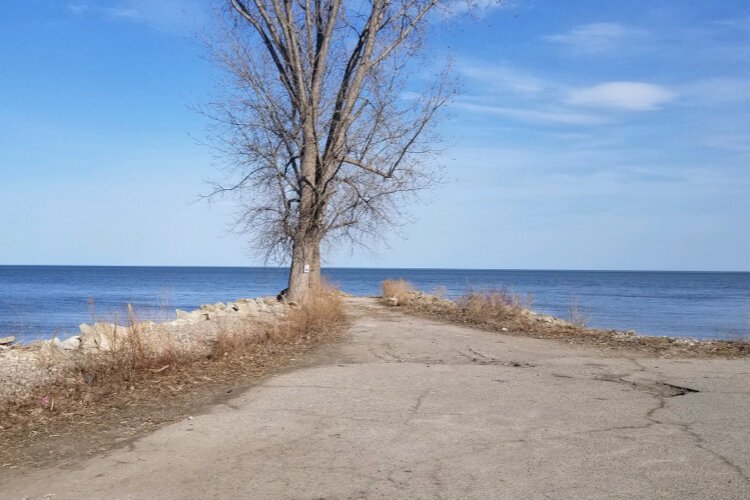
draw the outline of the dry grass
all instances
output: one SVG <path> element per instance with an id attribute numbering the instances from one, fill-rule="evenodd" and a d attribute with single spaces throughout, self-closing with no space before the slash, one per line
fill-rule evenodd
<path id="1" fill-rule="evenodd" d="M 530 307 L 530 298 L 526 298 L 503 289 L 492 289 L 485 291 L 472 291 L 457 300 L 456 305 L 460 308 L 467 322 L 479 324 L 491 324 L 516 320 L 523 313 L 522 309 Z"/>
<path id="2" fill-rule="evenodd" d="M 571 308 L 571 322 L 565 321 L 549 316 L 536 314 L 529 310 L 530 300 L 503 290 L 491 290 L 483 292 L 472 292 L 454 301 L 418 292 L 412 292 L 404 303 L 405 311 L 454 323 L 478 327 L 513 335 L 552 339 L 567 343 L 587 345 L 608 349 L 639 350 L 662 356 L 687 357 L 750 357 L 750 343 L 746 340 L 708 340 L 702 341 L 665 337 L 641 336 L 626 332 L 590 328 L 586 327 L 586 319 L 576 304 Z M 403 289 L 413 288 L 407 282 Z"/>
<path id="3" fill-rule="evenodd" d="M 382 297 L 386 304 L 395 306 L 408 304 L 415 291 L 414 287 L 409 282 L 404 279 L 389 279 L 383 281 L 381 285 L 382 293 Z"/>
<path id="4" fill-rule="evenodd" d="M 340 324 L 346 321 L 345 307 L 339 291 L 328 284 L 324 282 L 312 294 L 308 300 L 299 307 L 293 308 L 279 326 L 275 334 L 287 339 L 301 336 L 315 336 L 323 334 L 332 325 Z"/>
<path id="5" fill-rule="evenodd" d="M 74 357 L 51 353 L 41 361 L 55 376 L 42 386 L 34 388 L 22 399 L 0 402 L 0 463 L 38 460 L 47 453 L 57 453 L 57 448 L 85 446 L 75 443 L 85 427 L 89 432 L 80 438 L 96 447 L 102 446 L 95 436 L 111 433 L 121 436 L 147 430 L 170 418 L 184 415 L 183 405 L 197 399 L 211 399 L 205 393 L 215 387 L 223 394 L 225 386 L 265 374 L 289 363 L 295 356 L 340 333 L 347 323 L 343 302 L 335 289 L 323 288 L 304 306 L 291 310 L 277 322 L 266 324 L 251 320 L 236 321 L 219 324 L 217 334 L 210 344 L 186 343 L 173 334 L 160 334 L 158 327 L 145 330 L 132 321 L 127 335 L 117 336 L 112 350 L 99 353 L 79 352 Z M 63 440 L 67 444 L 53 446 L 56 440 Z"/>

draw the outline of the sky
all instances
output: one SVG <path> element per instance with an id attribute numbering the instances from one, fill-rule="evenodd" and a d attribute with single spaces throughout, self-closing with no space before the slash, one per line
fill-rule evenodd
<path id="1" fill-rule="evenodd" d="M 430 22 L 425 64 L 420 66 L 413 91 L 450 57 L 462 88 L 439 127 L 446 146 L 440 157 L 446 181 L 408 209 L 410 217 L 384 241 L 365 248 L 325 248 L 325 266 L 535 269 L 584 269 L 750 271 L 750 4 L 743 1 L 596 1 L 510 0 L 498 4 L 483 0 L 485 6 L 469 15 L 436 15 Z M 262 266 L 263 260 L 248 251 L 247 236 L 230 232 L 235 208 L 231 199 L 208 204 L 200 197 L 211 189 L 207 182 L 223 178 L 222 165 L 206 142 L 207 119 L 195 110 L 213 100 L 222 72 L 209 61 L 199 33 L 210 33 L 214 19 L 209 2 L 196 0 L 33 0 L 0 3 L 0 264 Z"/>

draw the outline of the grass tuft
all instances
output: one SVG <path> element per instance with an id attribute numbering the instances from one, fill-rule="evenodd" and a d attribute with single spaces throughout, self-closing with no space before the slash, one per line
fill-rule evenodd
<path id="1" fill-rule="evenodd" d="M 388 305 L 397 306 L 404 305 L 408 305 L 411 300 L 414 293 L 415 293 L 415 289 L 409 282 L 404 279 L 388 279 L 383 281 L 381 285 L 383 301 Z"/>

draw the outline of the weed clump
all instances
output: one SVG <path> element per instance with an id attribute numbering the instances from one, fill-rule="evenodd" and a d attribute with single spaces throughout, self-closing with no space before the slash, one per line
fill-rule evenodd
<path id="1" fill-rule="evenodd" d="M 399 306 L 408 305 L 411 301 L 416 290 L 409 282 L 401 278 L 399 279 L 388 279 L 383 281 L 381 285 L 383 301 L 388 305 L 395 306 Z"/>
<path id="2" fill-rule="evenodd" d="M 531 307 L 531 298 L 522 296 L 503 289 L 491 289 L 486 291 L 472 291 L 456 300 L 456 304 L 467 321 L 475 324 L 492 323 L 515 320 L 527 313 L 523 312 Z"/>

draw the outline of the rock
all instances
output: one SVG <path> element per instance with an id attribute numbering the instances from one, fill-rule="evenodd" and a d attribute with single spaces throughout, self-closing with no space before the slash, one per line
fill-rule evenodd
<path id="1" fill-rule="evenodd" d="M 254 302 L 246 302 L 236 304 L 238 308 L 237 310 L 240 314 L 248 316 L 253 315 L 257 315 L 259 312 L 259 308 L 258 303 Z"/>
<path id="2" fill-rule="evenodd" d="M 163 324 L 170 326 L 168 327 L 183 327 L 188 325 L 191 324 L 191 321 L 184 319 L 178 319 L 171 321 Z"/>
<path id="3" fill-rule="evenodd" d="M 276 305 L 278 302 L 275 297 L 265 297 L 258 299 L 258 300 L 269 306 Z"/>
<path id="4" fill-rule="evenodd" d="M 501 330 L 503 332 L 507 332 L 509 331 L 507 327 L 502 327 Z"/>
<path id="5" fill-rule="evenodd" d="M 397 297 L 390 297 L 386 299 L 386 303 L 389 305 L 394 306 L 398 306 L 398 302 L 399 304 Z"/>
<path id="6" fill-rule="evenodd" d="M 59 347 L 63 350 L 74 350 L 78 349 L 81 345 L 81 336 L 76 335 L 69 338 L 59 344 Z"/>
<path id="7" fill-rule="evenodd" d="M 177 309 L 176 312 L 176 317 L 178 321 L 181 320 L 191 323 L 197 322 L 205 319 L 201 316 L 206 313 L 200 310 L 190 311 L 185 311 Z"/>
<path id="8" fill-rule="evenodd" d="M 0 338 L 0 345 L 9 345 L 15 342 L 17 337 L 13 336 L 7 336 L 5 337 Z"/>
<path id="9" fill-rule="evenodd" d="M 104 323 L 96 323 L 93 325 L 81 324 L 79 328 L 81 332 L 81 345 L 83 349 L 88 350 L 108 351 L 112 349 L 116 340 L 126 337 L 129 333 L 128 327 Z"/>
<path id="10" fill-rule="evenodd" d="M 63 351 L 62 343 L 59 338 L 53 337 L 52 339 L 39 341 L 40 348 L 39 352 L 43 355 L 51 355 L 58 354 Z"/>

